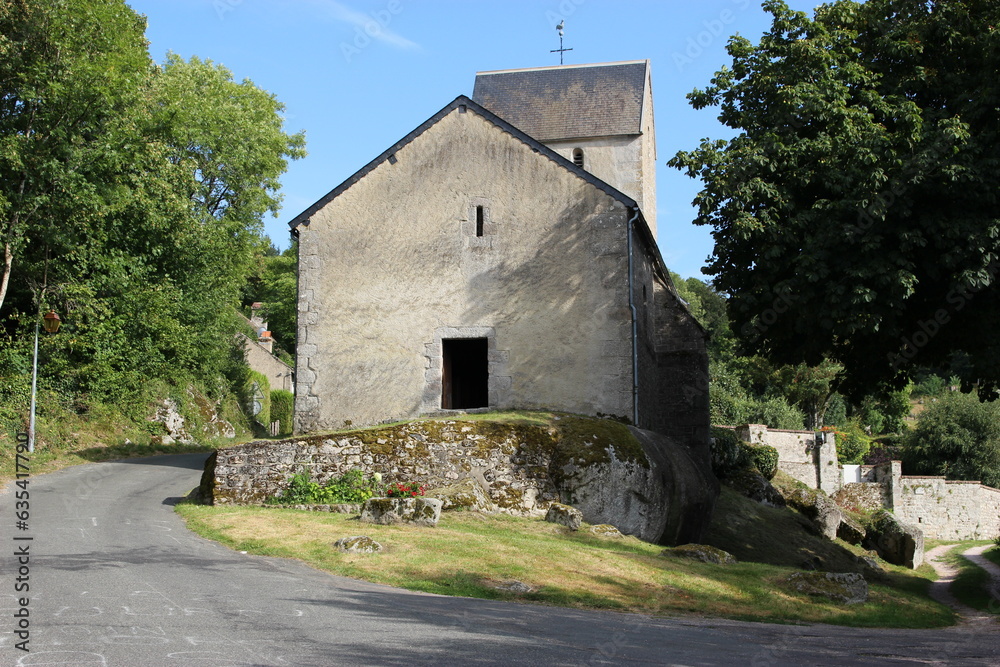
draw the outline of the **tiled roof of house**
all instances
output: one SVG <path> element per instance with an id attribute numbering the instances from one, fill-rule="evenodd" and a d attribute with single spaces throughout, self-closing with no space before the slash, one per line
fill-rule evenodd
<path id="1" fill-rule="evenodd" d="M 477 73 L 473 97 L 475 101 L 539 141 L 545 142 L 562 139 L 641 134 L 643 92 L 647 76 L 648 60 L 590 65 L 562 66 Z"/>

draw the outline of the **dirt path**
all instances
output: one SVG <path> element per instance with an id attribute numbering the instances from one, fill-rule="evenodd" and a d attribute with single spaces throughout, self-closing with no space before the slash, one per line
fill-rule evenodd
<path id="1" fill-rule="evenodd" d="M 995 623 L 996 614 L 1000 612 L 1000 567 L 980 555 L 992 545 L 973 547 L 962 554 L 991 574 L 990 593 L 996 601 L 996 610 L 991 604 L 991 611 L 984 611 L 971 608 L 958 601 L 950 590 L 951 583 L 957 578 L 958 569 L 944 561 L 945 556 L 956 545 L 940 545 L 927 552 L 926 559 L 937 572 L 938 579 L 931 584 L 929 592 L 934 599 L 953 608 L 961 617 L 960 624 L 978 625 Z"/>

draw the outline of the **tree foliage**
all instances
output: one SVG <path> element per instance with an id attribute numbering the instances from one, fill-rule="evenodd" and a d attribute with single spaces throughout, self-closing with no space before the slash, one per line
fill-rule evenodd
<path id="1" fill-rule="evenodd" d="M 93 400 L 136 406 L 150 380 L 202 379 L 213 388 L 221 375 L 239 381 L 242 357 L 233 346 L 241 291 L 263 244 L 261 217 L 279 208 L 278 179 L 289 160 L 303 156 L 304 138 L 282 131 L 282 104 L 248 80 L 236 83 L 228 70 L 204 60 L 169 55 L 163 66 L 154 66 L 145 47 L 144 21 L 121 0 L 14 0 L 0 3 L 0 232 L 10 260 L 9 290 L 0 308 L 0 376 L 19 376 L 30 351 L 27 343 L 40 307 L 54 307 L 64 316 L 64 330 L 44 341 L 43 383 L 82 406 Z"/>
<path id="2" fill-rule="evenodd" d="M 931 404 L 919 415 L 916 427 L 906 437 L 903 458 L 904 468 L 911 474 L 940 475 L 959 480 L 978 480 L 990 486 L 1000 487 L 1000 404 L 993 402 L 981 402 L 975 395 L 955 392 L 945 395 Z"/>
<path id="3" fill-rule="evenodd" d="M 720 121 L 739 133 L 730 140 L 704 141 L 696 150 L 678 153 L 669 164 L 703 180 L 696 223 L 714 227 L 715 249 L 707 270 L 717 288 L 728 294 L 733 327 L 744 344 L 778 363 L 818 365 L 825 358 L 835 359 L 846 368 L 844 390 L 857 397 L 883 380 L 903 386 L 911 362 L 935 366 L 957 350 L 967 353 L 978 377 L 993 385 L 1000 379 L 1000 350 L 993 333 L 1000 317 L 995 279 L 1000 263 L 1000 158 L 997 154 L 1000 96 L 995 76 L 1000 67 L 1000 5 L 992 0 L 870 0 L 864 3 L 842 0 L 820 6 L 812 19 L 777 0 L 763 3 L 774 18 L 771 28 L 756 45 L 737 35 L 727 45 L 734 62 L 717 73 L 708 87 L 688 95 L 695 109 L 718 106 Z"/>
<path id="4" fill-rule="evenodd" d="M 296 347 L 298 294 L 297 289 L 297 243 L 293 242 L 290 247 L 280 254 L 276 250 L 258 257 L 256 269 L 252 273 L 244 290 L 244 306 L 257 301 L 263 303 L 263 315 L 274 338 L 282 349 L 294 356 Z"/>

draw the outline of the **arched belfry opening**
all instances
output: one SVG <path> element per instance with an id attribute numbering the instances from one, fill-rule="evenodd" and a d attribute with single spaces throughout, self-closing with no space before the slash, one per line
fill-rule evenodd
<path id="1" fill-rule="evenodd" d="M 584 154 L 582 148 L 575 148 L 572 153 L 572 161 L 577 167 L 584 168 Z"/>

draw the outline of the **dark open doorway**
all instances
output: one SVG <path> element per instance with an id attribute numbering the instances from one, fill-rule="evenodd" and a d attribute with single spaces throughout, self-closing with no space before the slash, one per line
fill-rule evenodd
<path id="1" fill-rule="evenodd" d="M 443 382 L 442 409 L 467 409 L 488 407 L 488 343 L 486 337 L 473 339 L 442 339 L 443 353 Z"/>

